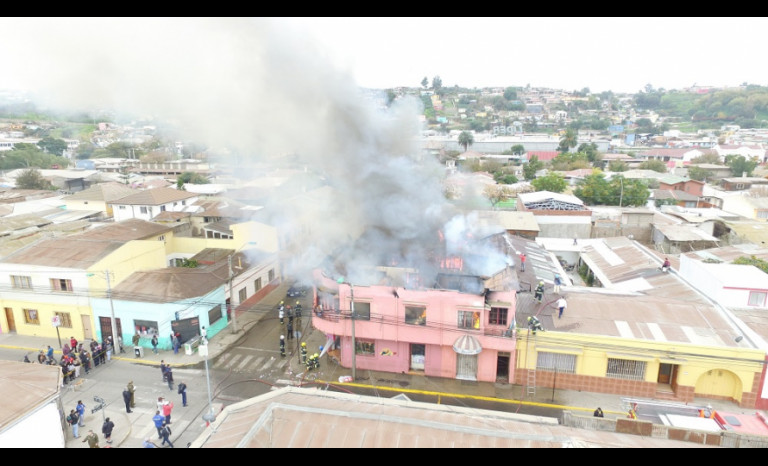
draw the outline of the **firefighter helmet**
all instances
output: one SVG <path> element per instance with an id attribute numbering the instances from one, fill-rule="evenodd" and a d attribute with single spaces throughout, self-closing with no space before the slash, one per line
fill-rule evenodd
<path id="1" fill-rule="evenodd" d="M 283 340 L 284 339 L 284 335 L 280 335 L 280 339 Z"/>
<path id="2" fill-rule="evenodd" d="M 297 305 L 300 304 L 299 300 L 297 300 L 296 303 Z"/>
<path id="3" fill-rule="evenodd" d="M 314 353 L 313 357 L 316 358 L 320 357 L 319 356 L 318 353 Z"/>
<path id="4" fill-rule="evenodd" d="M 539 284 L 540 285 L 544 285 L 544 281 L 540 281 Z"/>
<path id="5" fill-rule="evenodd" d="M 281 305 L 284 304 L 284 301 L 281 300 L 280 303 Z"/>
<path id="6" fill-rule="evenodd" d="M 306 342 L 302 342 L 301 345 L 302 347 L 306 348 Z"/>

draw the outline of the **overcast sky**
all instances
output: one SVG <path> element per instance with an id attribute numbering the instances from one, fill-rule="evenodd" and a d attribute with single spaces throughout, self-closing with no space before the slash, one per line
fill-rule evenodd
<path id="1" fill-rule="evenodd" d="M 592 91 L 636 92 L 650 83 L 654 88 L 678 89 L 694 85 L 711 86 L 734 86 L 744 83 L 768 85 L 768 63 L 761 54 L 768 29 L 768 18 L 710 17 L 698 18 L 588 17 L 458 18 L 275 18 L 298 41 L 319 48 L 317 53 L 338 69 L 348 73 L 362 87 L 385 88 L 400 86 L 418 87 L 423 78 L 440 77 L 444 86 L 480 87 L 493 86 L 531 86 L 578 90 L 588 88 Z M 100 72 L 111 63 L 89 61 L 83 55 L 100 48 L 116 61 L 120 61 L 142 36 L 159 27 L 169 34 L 188 34 L 184 19 L 104 18 L 7 18 L 0 18 L 0 89 L 46 87 L 46 82 L 74 72 L 51 67 L 44 57 L 53 50 L 72 59 L 60 66 L 83 67 L 78 72 Z M 200 50 L 200 37 L 173 46 L 195 48 L 205 53 L 227 54 L 226 50 Z M 197 59 L 206 60 L 201 52 Z M 199 29 L 201 36 L 208 31 Z"/>
<path id="2" fill-rule="evenodd" d="M 472 18 L 309 18 L 304 20 L 308 28 L 341 57 L 343 63 L 348 63 L 360 85 L 375 87 L 418 86 L 423 77 L 440 76 L 444 86 L 480 87 L 493 86 L 520 86 L 549 87 L 570 90 L 588 88 L 592 91 L 636 92 L 650 83 L 655 88 L 678 89 L 694 85 L 733 86 L 743 83 L 766 85 L 768 80 L 768 64 L 757 51 L 765 44 L 768 18 L 708 17 L 702 18 L 584 17 Z"/>

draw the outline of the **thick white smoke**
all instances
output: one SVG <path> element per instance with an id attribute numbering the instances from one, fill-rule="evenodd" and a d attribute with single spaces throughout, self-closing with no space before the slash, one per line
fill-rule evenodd
<path id="1" fill-rule="evenodd" d="M 118 115 L 152 116 L 155 120 L 172 123 L 184 140 L 193 141 L 214 151 L 224 149 L 244 160 L 259 160 L 292 153 L 309 172 L 322 173 L 334 193 L 320 202 L 310 202 L 273 221 L 282 223 L 279 228 L 311 231 L 312 243 L 287 272 L 299 275 L 301 266 L 309 266 L 365 231 L 356 248 L 340 254 L 336 263 L 344 266 L 338 273 L 350 273 L 358 266 L 389 261 L 418 266 L 434 254 L 438 232 L 456 213 L 442 196 L 443 168 L 431 157 L 422 155 L 417 140 L 421 126 L 418 117 L 422 109 L 419 100 L 401 99 L 385 111 L 363 95 L 349 73 L 332 63 L 329 52 L 318 48 L 315 41 L 287 21 L 261 18 L 8 18 L 0 20 L 0 53 L 6 66 L 36 97 L 38 105 L 70 111 L 113 110 Z M 259 177 L 261 173 L 240 173 L 244 179 Z M 285 191 L 285 198 L 298 193 Z"/>

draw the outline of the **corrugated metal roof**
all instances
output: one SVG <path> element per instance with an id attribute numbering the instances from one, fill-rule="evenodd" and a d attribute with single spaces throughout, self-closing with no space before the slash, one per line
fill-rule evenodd
<path id="1" fill-rule="evenodd" d="M 228 406 L 219 414 L 213 426 L 192 442 L 191 448 L 577 448 L 704 447 L 700 444 L 627 434 L 590 430 L 561 426 L 555 418 L 413 401 L 401 398 L 374 397 L 297 387 L 283 387 L 260 396 Z"/>
<path id="2" fill-rule="evenodd" d="M 58 395 L 60 391 L 62 370 L 59 366 L 44 365 L 2 360 L 0 364 L 0 411 L 0 433 L 7 428 L 26 416 L 37 407 L 47 402 Z M 30 359 L 34 360 L 35 355 L 30 355 Z"/>
<path id="3" fill-rule="evenodd" d="M 166 187 L 158 187 L 160 188 L 148 189 L 112 201 L 111 204 L 122 205 L 162 205 L 171 202 L 193 198 L 199 196 L 197 194 Z"/>
<path id="4" fill-rule="evenodd" d="M 118 199 L 124 198 L 137 192 L 138 191 L 124 184 L 116 182 L 107 182 L 94 185 L 87 189 L 62 198 L 63 201 L 73 200 L 96 201 L 102 201 L 109 202 Z"/>

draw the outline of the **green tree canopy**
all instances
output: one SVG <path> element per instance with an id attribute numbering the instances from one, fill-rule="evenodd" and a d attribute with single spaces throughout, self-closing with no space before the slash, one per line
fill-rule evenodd
<path id="1" fill-rule="evenodd" d="M 561 139 L 557 150 L 562 153 L 569 152 L 571 148 L 578 146 L 577 134 L 572 128 L 568 128 L 565 132 Z"/>
<path id="2" fill-rule="evenodd" d="M 62 139 L 58 139 L 50 137 L 46 137 L 37 142 L 37 146 L 45 152 L 59 156 L 63 156 L 68 147 L 67 142 Z"/>
<path id="3" fill-rule="evenodd" d="M 422 79 L 421 84 L 426 90 L 429 84 L 429 81 L 427 77 L 426 76 Z"/>
<path id="4" fill-rule="evenodd" d="M 688 175 L 691 179 L 699 181 L 707 181 L 705 180 L 710 179 L 715 175 L 712 171 L 699 167 L 695 165 L 689 165 L 688 170 Z"/>
<path id="5" fill-rule="evenodd" d="M 521 144 L 516 144 L 511 147 L 511 153 L 514 155 L 521 155 L 525 153 L 525 149 L 523 145 Z"/>
<path id="6" fill-rule="evenodd" d="M 563 176 L 557 173 L 550 173 L 542 177 L 537 178 L 531 181 L 532 186 L 538 191 L 549 191 L 557 193 L 563 193 L 568 185 Z"/>
<path id="7" fill-rule="evenodd" d="M 517 100 L 517 92 L 516 88 L 512 87 L 508 87 L 504 89 L 503 98 L 507 100 L 508 101 L 513 100 Z"/>
<path id="8" fill-rule="evenodd" d="M 55 190 L 56 189 L 49 181 L 44 178 L 39 170 L 34 168 L 29 168 L 19 174 L 16 179 L 16 188 L 21 189 Z"/>
<path id="9" fill-rule="evenodd" d="M 639 169 L 643 169 L 652 170 L 661 173 L 667 173 L 667 166 L 663 161 L 655 159 L 651 159 L 643 162 L 638 166 Z"/>
<path id="10" fill-rule="evenodd" d="M 614 172 L 623 172 L 628 170 L 629 169 L 629 165 L 624 161 L 620 160 L 613 160 L 609 162 L 608 163 L 608 167 L 609 171 Z"/>
<path id="11" fill-rule="evenodd" d="M 540 170 L 544 167 L 544 163 L 540 161 L 536 155 L 532 155 L 528 161 L 528 162 L 523 165 L 523 172 L 525 180 L 533 180 L 536 176 L 536 172 Z"/>
<path id="12" fill-rule="evenodd" d="M 747 159 L 742 155 L 726 155 L 725 158 L 726 165 L 728 165 L 733 175 L 739 177 L 746 173 L 746 176 L 751 176 L 758 163 L 756 160 L 751 159 Z"/>
<path id="13" fill-rule="evenodd" d="M 465 153 L 470 145 L 471 146 L 474 142 L 474 137 L 472 133 L 468 131 L 462 131 L 458 137 L 458 143 L 464 147 Z"/>
<path id="14" fill-rule="evenodd" d="M 586 205 L 609 205 L 632 206 L 644 206 L 650 196 L 650 192 L 647 186 L 642 181 L 633 179 L 625 179 L 620 175 L 612 177 L 610 181 L 606 179 L 604 174 L 598 172 L 588 176 L 579 182 L 577 187 L 574 191 L 574 195 L 583 201 Z"/>

